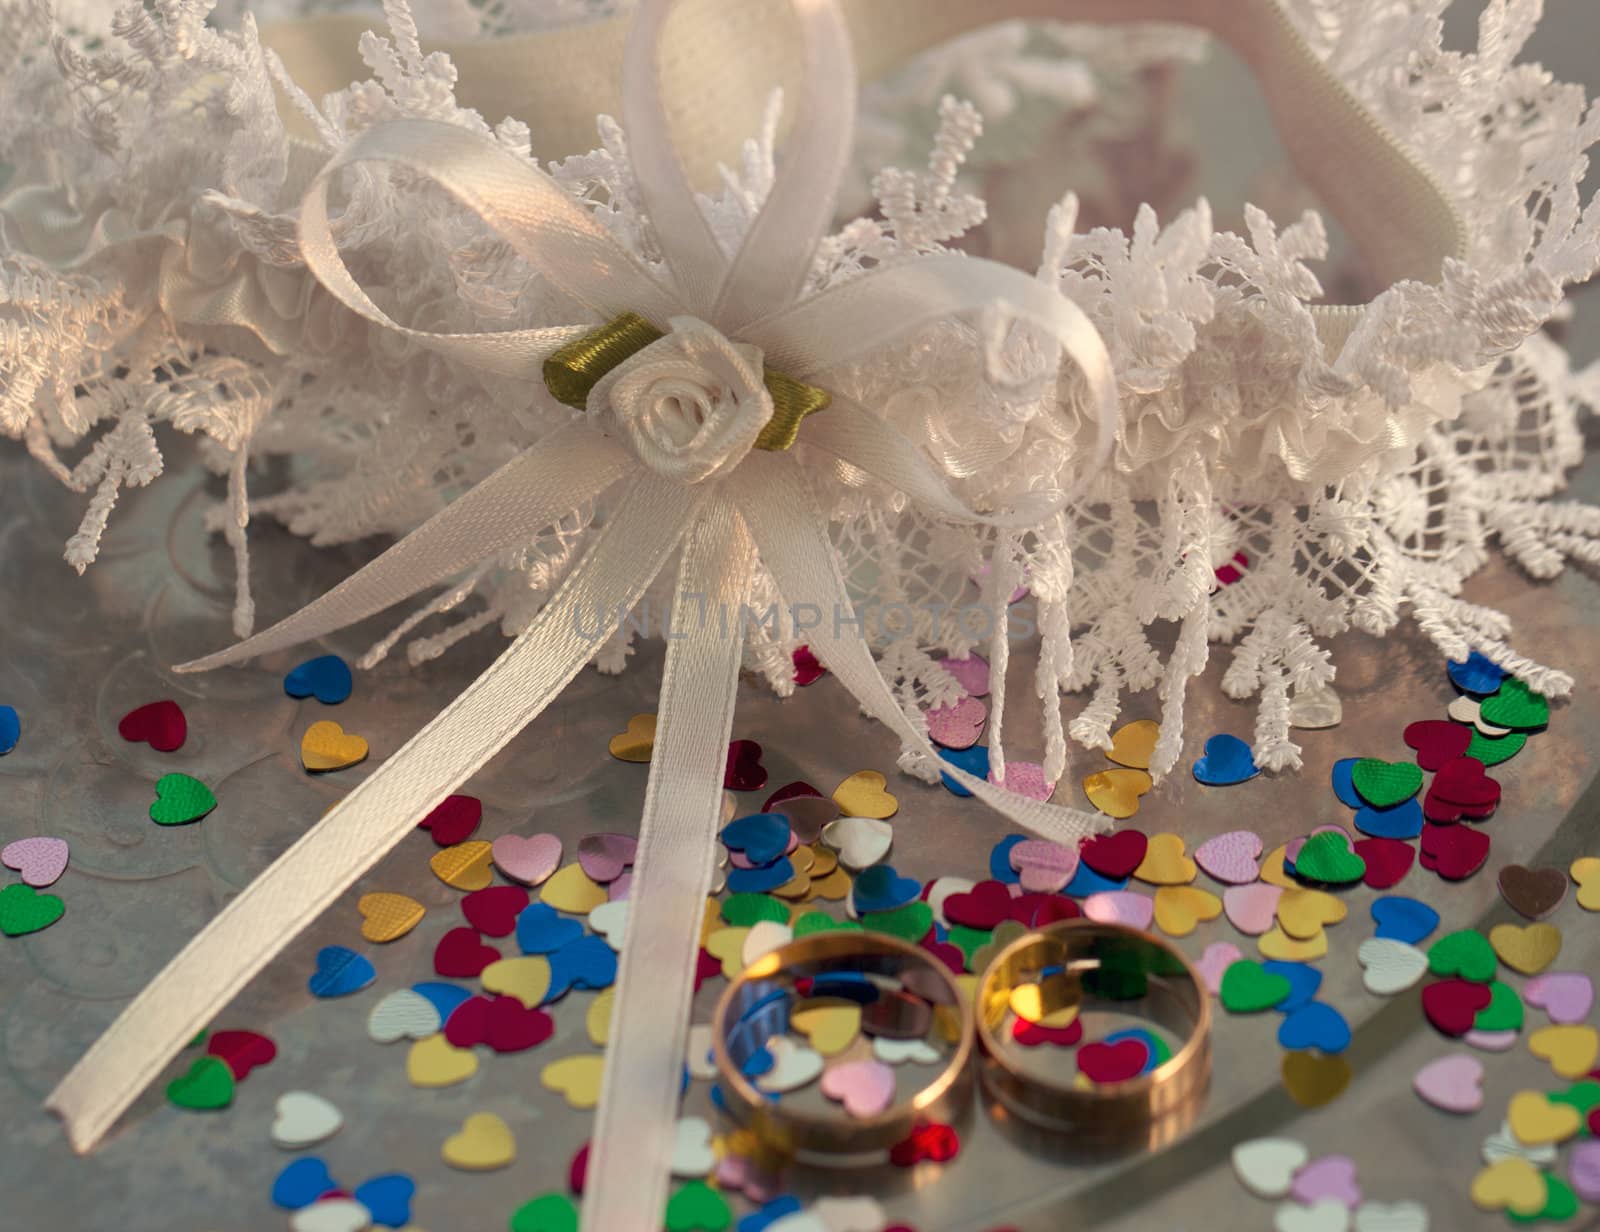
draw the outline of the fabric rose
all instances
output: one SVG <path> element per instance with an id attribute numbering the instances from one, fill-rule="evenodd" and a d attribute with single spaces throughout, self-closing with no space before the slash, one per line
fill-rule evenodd
<path id="1" fill-rule="evenodd" d="M 773 402 L 763 382 L 762 352 L 755 346 L 732 342 L 713 327 L 694 317 L 672 317 L 669 333 L 620 364 L 595 385 L 588 398 L 588 414 L 625 439 L 640 461 L 658 474 L 690 485 L 727 474 L 745 457 L 773 413 Z"/>

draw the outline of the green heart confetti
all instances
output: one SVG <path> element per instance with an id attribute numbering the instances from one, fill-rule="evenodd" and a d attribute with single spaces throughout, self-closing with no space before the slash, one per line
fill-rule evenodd
<path id="1" fill-rule="evenodd" d="M 734 927 L 750 927 L 761 920 L 788 924 L 791 912 L 787 905 L 765 894 L 747 893 L 735 893 L 721 904 L 721 914 L 724 921 Z"/>
<path id="2" fill-rule="evenodd" d="M 1294 860 L 1295 874 L 1299 879 L 1327 884 L 1347 884 L 1361 879 L 1366 869 L 1365 861 L 1350 849 L 1348 835 L 1323 830 L 1308 837 Z"/>
<path id="3" fill-rule="evenodd" d="M 1493 979 L 1499 961 L 1487 939 L 1475 929 L 1462 929 L 1442 937 L 1431 946 L 1428 952 L 1429 968 L 1432 973 L 1442 977 L 1457 976 L 1478 983 L 1488 982 Z"/>
<path id="4" fill-rule="evenodd" d="M 1520 752 L 1526 743 L 1527 735 L 1523 732 L 1516 732 L 1500 737 L 1491 737 L 1475 730 L 1466 751 L 1466 756 L 1477 759 L 1486 767 L 1497 765 L 1506 761 Z"/>
<path id="5" fill-rule="evenodd" d="M 1525 683 L 1514 678 L 1507 678 L 1496 693 L 1481 701 L 1479 715 L 1486 723 L 1521 731 L 1544 728 L 1547 724 L 1549 716 L 1548 702 L 1544 697 L 1531 691 Z"/>
<path id="6" fill-rule="evenodd" d="M 1532 1215 L 1522 1215 L 1508 1208 L 1506 1213 L 1513 1223 L 1522 1224 L 1544 1221 L 1560 1221 L 1572 1218 L 1579 1211 L 1576 1193 L 1558 1175 L 1547 1171 L 1542 1174 L 1546 1187 L 1546 1199 L 1542 1209 Z"/>
<path id="7" fill-rule="evenodd" d="M 862 918 L 861 922 L 866 929 L 893 935 L 915 945 L 932 929 L 933 913 L 928 903 L 921 901 L 913 901 L 893 910 L 867 913 Z"/>
<path id="8" fill-rule="evenodd" d="M 163 776 L 156 784 L 156 798 L 149 807 L 150 819 L 161 825 L 180 825 L 199 821 L 217 806 L 216 798 L 205 784 L 187 774 L 172 772 Z"/>
<path id="9" fill-rule="evenodd" d="M 1490 987 L 1491 997 L 1490 1004 L 1474 1016 L 1473 1025 L 1474 1030 L 1489 1032 L 1520 1030 L 1524 1020 L 1523 1004 L 1517 992 L 1508 985 L 1495 980 Z"/>
<path id="10" fill-rule="evenodd" d="M 1411 798 L 1420 790 L 1422 783 L 1422 769 L 1414 762 L 1390 762 L 1374 758 L 1361 758 L 1352 766 L 1352 783 L 1359 795 L 1376 810 L 1393 807 Z"/>
<path id="11" fill-rule="evenodd" d="M 234 1095 L 235 1079 L 227 1063 L 218 1057 L 207 1055 L 196 1059 L 186 1073 L 167 1085 L 166 1094 L 169 1101 L 179 1107 L 194 1110 L 215 1110 L 230 1106 Z"/>
<path id="12" fill-rule="evenodd" d="M 961 950 L 965 957 L 969 969 L 974 969 L 974 957 L 978 950 L 990 942 L 992 938 L 992 930 L 980 929 L 962 925 L 950 925 L 946 941 Z"/>
<path id="13" fill-rule="evenodd" d="M 1219 989 L 1219 997 L 1224 1007 L 1232 1013 L 1255 1013 L 1275 1007 L 1292 993 L 1292 985 L 1286 977 L 1268 972 L 1257 962 L 1250 960 L 1234 961 L 1225 971 Z"/>
<path id="14" fill-rule="evenodd" d="M 668 1203 L 665 1223 L 669 1232 L 722 1232 L 732 1224 L 732 1211 L 723 1197 L 702 1181 L 691 1181 L 671 1196 Z"/>
<path id="15" fill-rule="evenodd" d="M 802 915 L 793 923 L 793 936 L 797 939 L 811 934 L 832 931 L 862 931 L 862 925 L 856 921 L 838 920 L 823 912 L 813 911 Z"/>
<path id="16" fill-rule="evenodd" d="M 553 1192 L 537 1196 L 518 1208 L 509 1219 L 509 1232 L 578 1232 L 578 1210 L 570 1198 L 564 1194 Z"/>
<path id="17" fill-rule="evenodd" d="M 41 893 L 26 885 L 12 884 L 0 891 L 0 932 L 8 936 L 21 936 L 39 931 L 52 924 L 64 914 L 64 901 L 56 895 Z"/>

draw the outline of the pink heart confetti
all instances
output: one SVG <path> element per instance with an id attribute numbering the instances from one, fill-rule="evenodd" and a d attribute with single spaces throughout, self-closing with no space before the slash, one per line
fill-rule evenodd
<path id="1" fill-rule="evenodd" d="M 1230 886 L 1223 892 L 1223 906 L 1228 919 L 1239 931 L 1247 935 L 1258 936 L 1267 932 L 1274 926 L 1277 906 L 1283 891 L 1282 887 L 1261 882 L 1247 885 Z"/>
<path id="2" fill-rule="evenodd" d="M 967 696 L 954 703 L 932 708 L 926 712 L 927 733 L 930 739 L 941 746 L 954 750 L 968 749 L 978 742 L 987 720 L 987 707 L 978 698 Z"/>
<path id="3" fill-rule="evenodd" d="M 0 863 L 19 872 L 25 885 L 44 888 L 54 883 L 66 869 L 69 857 L 69 844 L 64 840 L 52 837 L 37 836 L 13 841 L 0 850 Z"/>
<path id="4" fill-rule="evenodd" d="M 526 837 L 512 834 L 502 835 L 494 840 L 491 847 L 491 859 L 501 873 L 510 879 L 532 886 L 537 886 L 549 878 L 560 865 L 563 852 L 560 838 L 549 832 Z"/>
<path id="5" fill-rule="evenodd" d="M 1222 977 L 1227 968 L 1242 957 L 1239 947 L 1231 942 L 1222 941 L 1208 944 L 1195 968 L 1212 995 L 1218 995 Z"/>
<path id="6" fill-rule="evenodd" d="M 987 696 L 990 690 L 989 665 L 986 659 L 976 653 L 972 653 L 962 658 L 948 657 L 941 661 L 942 668 L 955 678 L 971 697 L 977 698 Z"/>
<path id="7" fill-rule="evenodd" d="M 775 1175 L 762 1169 L 751 1160 L 743 1156 L 730 1153 L 722 1157 L 717 1163 L 716 1176 L 720 1188 L 741 1193 L 752 1202 L 764 1205 L 779 1193 L 778 1179 Z"/>
<path id="8" fill-rule="evenodd" d="M 1488 1031 L 1474 1029 L 1464 1033 L 1463 1042 L 1482 1051 L 1498 1053 L 1509 1051 L 1516 1043 L 1519 1037 L 1518 1032 L 1514 1030 Z"/>
<path id="9" fill-rule="evenodd" d="M 1352 1209 L 1361 1204 L 1362 1192 L 1356 1181 L 1355 1161 L 1346 1155 L 1329 1155 L 1312 1160 L 1296 1171 L 1291 1184 L 1290 1197 L 1306 1205 L 1315 1205 L 1318 1201 L 1330 1200 L 1337 1201 Z"/>
<path id="10" fill-rule="evenodd" d="M 874 1116 L 888 1107 L 894 1095 L 895 1080 L 893 1067 L 875 1059 L 833 1065 L 823 1073 L 820 1090 L 829 1098 L 841 1102 L 850 1115 L 862 1119 Z"/>
<path id="11" fill-rule="evenodd" d="M 1200 845 L 1193 854 L 1194 861 L 1209 875 L 1219 882 L 1241 885 L 1255 882 L 1259 876 L 1258 860 L 1263 848 L 1262 840 L 1256 833 L 1246 830 L 1236 830 L 1215 836 Z"/>
<path id="12" fill-rule="evenodd" d="M 1050 894 L 1060 891 L 1071 881 L 1079 866 L 1079 855 L 1077 850 L 1049 840 L 1026 840 L 1012 847 L 1010 854 L 1011 867 L 1019 874 L 1020 887 L 1027 892 Z"/>
<path id="13" fill-rule="evenodd" d="M 1589 1139 L 1578 1144 L 1572 1148 L 1568 1161 L 1568 1174 L 1573 1189 L 1579 1198 L 1588 1203 L 1600 1203 L 1600 1139 Z"/>
<path id="14" fill-rule="evenodd" d="M 633 876 L 632 871 L 626 871 L 613 881 L 608 884 L 608 900 L 613 902 L 625 900 L 629 897 Z"/>
<path id="15" fill-rule="evenodd" d="M 1153 919 L 1154 899 L 1138 891 L 1106 891 L 1090 895 L 1082 904 L 1083 913 L 1086 918 L 1103 923 L 1117 923 L 1140 930 L 1147 930 Z"/>
<path id="16" fill-rule="evenodd" d="M 596 833 L 583 836 L 578 845 L 578 863 L 588 877 L 596 883 L 604 884 L 616 880 L 633 861 L 637 845 L 636 839 L 629 835 L 617 833 Z"/>
<path id="17" fill-rule="evenodd" d="M 808 686 L 824 675 L 826 670 L 818 661 L 808 646 L 799 646 L 793 651 L 792 658 L 794 670 L 794 683 L 800 687 Z"/>
<path id="18" fill-rule="evenodd" d="M 1049 801 L 1055 791 L 1055 784 L 1045 779 L 1042 766 L 1036 763 L 1007 760 L 1004 780 L 999 779 L 991 772 L 988 781 L 1015 794 L 1041 801 Z"/>
<path id="19" fill-rule="evenodd" d="M 1581 972 L 1562 971 L 1543 973 L 1528 981 L 1523 991 L 1523 998 L 1526 1004 L 1543 1009 L 1554 1024 L 1577 1024 L 1586 1019 L 1594 1003 L 1594 987 L 1590 976 Z"/>
<path id="20" fill-rule="evenodd" d="M 1463 1114 L 1476 1112 L 1485 1102 L 1482 1089 L 1483 1063 L 1475 1057 L 1465 1054 L 1452 1054 L 1437 1059 L 1422 1067 L 1413 1078 L 1412 1087 L 1424 1101 L 1444 1111 Z"/>

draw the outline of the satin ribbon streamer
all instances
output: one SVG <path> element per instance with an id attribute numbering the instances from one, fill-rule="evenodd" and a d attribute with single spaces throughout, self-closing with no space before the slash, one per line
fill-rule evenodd
<path id="1" fill-rule="evenodd" d="M 270 630 L 179 670 L 203 670 L 278 650 L 346 626 L 534 536 L 555 519 L 625 478 L 627 494 L 540 615 L 475 682 L 243 891 L 147 986 L 48 1098 L 78 1150 L 88 1150 L 192 1036 L 303 928 L 556 698 L 680 548 L 678 577 L 616 1004 L 582 1221 L 591 1232 L 658 1227 L 666 1193 L 701 918 L 712 875 L 723 769 L 742 651 L 740 631 L 694 613 L 737 613 L 748 600 L 757 555 L 787 601 L 847 612 L 852 606 L 823 512 L 792 452 L 749 452 L 727 475 L 688 485 L 652 472 L 618 441 L 582 420 L 560 430 L 499 470 L 344 583 Z M 827 387 L 822 375 L 938 319 L 1000 303 L 1055 342 L 1082 371 L 1098 418 L 1102 461 L 1115 432 L 1115 385 L 1108 355 L 1093 325 L 1060 293 L 1005 265 L 954 255 L 929 255 L 865 274 L 804 300 L 797 298 L 832 210 L 851 140 L 856 70 L 835 0 L 796 0 L 806 71 L 797 121 L 767 200 L 731 261 L 715 242 L 675 156 L 660 99 L 656 46 L 673 0 L 644 0 L 624 57 L 624 115 L 641 196 L 660 241 L 670 279 L 643 268 L 559 184 L 483 136 L 432 121 L 393 121 L 368 131 L 327 165 L 301 205 L 301 239 L 307 266 L 351 310 L 470 367 L 536 382 L 551 353 L 629 311 L 664 333 L 673 317 L 693 316 L 760 352 L 775 371 Z M 596 315 L 571 327 L 458 336 L 401 327 L 373 304 L 342 263 L 328 225 L 326 185 L 340 166 L 370 159 L 400 164 L 431 178 L 474 209 L 541 274 Z M 865 710 L 986 804 L 1032 832 L 1070 844 L 1103 827 L 1103 818 L 1025 798 L 939 761 L 921 723 L 901 708 L 855 625 L 825 622 L 809 634 L 811 649 Z M 1059 491 L 993 516 L 968 509 L 914 444 L 876 415 L 836 395 L 826 411 L 804 420 L 799 437 L 896 486 L 929 512 L 970 521 L 1025 523 L 1066 499 Z M 580 628 L 579 615 L 599 612 L 601 628 Z"/>

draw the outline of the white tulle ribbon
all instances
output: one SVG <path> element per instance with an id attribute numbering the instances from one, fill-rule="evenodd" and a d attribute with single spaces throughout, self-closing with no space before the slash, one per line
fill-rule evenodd
<path id="1" fill-rule="evenodd" d="M 181 671 L 234 663 L 332 632 L 532 537 L 562 514 L 625 479 L 626 493 L 586 553 L 534 623 L 469 688 L 253 882 L 149 984 L 49 1097 L 77 1149 L 90 1149 L 157 1072 L 292 938 L 557 697 L 676 552 L 680 562 L 625 945 L 583 1208 L 590 1232 L 658 1226 L 666 1190 L 703 904 L 710 885 L 724 761 L 742 652 L 742 621 L 758 555 L 787 602 L 843 614 L 853 610 L 822 510 L 795 455 L 750 447 L 773 406 L 759 380 L 763 364 L 795 379 L 823 381 L 829 368 L 872 353 L 930 321 L 999 304 L 1037 328 L 1080 368 L 1099 424 L 1100 462 L 1110 449 L 1117 411 L 1111 362 L 1095 329 L 1069 300 L 1013 268 L 945 254 L 869 272 L 805 301 L 797 297 L 828 219 L 850 141 L 856 74 L 835 0 L 796 0 L 807 76 L 799 118 L 771 193 L 731 261 L 717 247 L 670 146 L 656 84 L 656 45 L 673 0 L 644 0 L 627 50 L 624 92 L 635 169 L 671 281 L 646 270 L 551 178 L 489 139 L 439 122 L 398 121 L 368 131 L 328 165 L 303 202 L 300 233 L 307 266 L 353 312 L 485 372 L 535 380 L 552 352 L 618 314 L 635 313 L 666 336 L 615 369 L 592 390 L 588 413 L 512 461 L 334 590 L 277 626 Z M 325 193 L 343 165 L 375 159 L 411 167 L 470 205 L 543 276 L 598 317 L 570 328 L 452 336 L 411 330 L 389 319 L 350 276 L 330 232 Z M 1101 828 L 1102 818 L 1026 798 L 940 762 L 920 723 L 901 709 L 854 623 L 825 621 L 808 635 L 814 652 L 840 683 L 910 749 L 1022 827 L 1070 843 Z M 961 502 L 915 445 L 871 411 L 838 398 L 802 424 L 800 438 L 899 488 L 933 514 L 998 523 L 1038 519 L 1067 495 L 1036 492 L 1028 504 L 981 516 Z M 599 631 L 577 614 L 603 613 Z"/>

